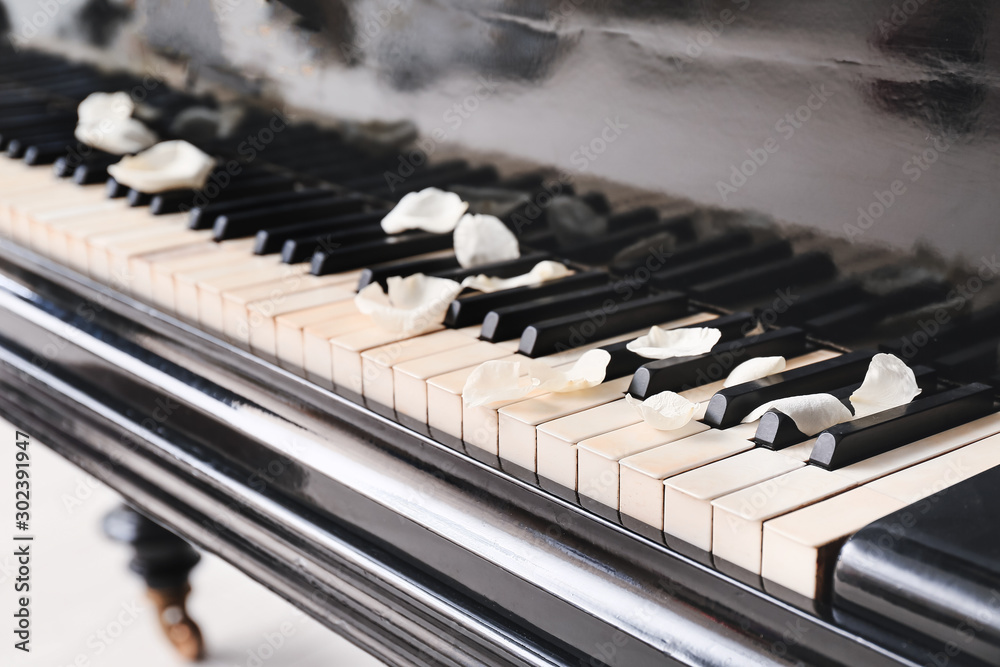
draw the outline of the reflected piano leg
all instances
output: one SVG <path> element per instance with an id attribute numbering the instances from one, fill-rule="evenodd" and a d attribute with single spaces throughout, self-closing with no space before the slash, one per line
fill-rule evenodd
<path id="1" fill-rule="evenodd" d="M 188 579 L 190 573 L 201 557 L 187 542 L 128 506 L 123 505 L 108 514 L 103 521 L 104 532 L 111 539 L 129 544 L 135 551 L 129 568 L 144 578 L 147 586 L 147 594 L 154 604 L 160 624 L 167 638 L 183 658 L 194 662 L 204 657 L 204 639 L 198 626 L 188 615 L 186 601 L 191 589 Z"/>

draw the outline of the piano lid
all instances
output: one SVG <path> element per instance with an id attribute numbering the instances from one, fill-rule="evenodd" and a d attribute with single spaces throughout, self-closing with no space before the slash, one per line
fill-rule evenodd
<path id="1" fill-rule="evenodd" d="M 68 0 L 49 17 L 34 0 L 4 0 L 14 43 L 68 50 L 67 35 L 108 61 L 159 70 L 164 55 L 186 64 L 189 81 L 224 81 L 248 91 L 277 95 L 294 107 L 343 118 L 415 121 L 428 151 L 443 154 L 454 144 L 561 167 L 574 177 L 595 176 L 725 209 L 744 210 L 784 223 L 802 225 L 853 242 L 886 242 L 905 250 L 921 245 L 978 269 L 989 265 L 1000 238 L 995 219 L 1000 193 L 993 183 L 1000 158 L 996 112 L 997 36 L 1000 12 L 987 0 L 926 3 L 919 0 L 855 0 L 833 3 L 810 0 L 723 0 L 664 3 L 620 3 L 591 0 L 552 0 L 546 3 L 377 0 L 161 1 Z"/>

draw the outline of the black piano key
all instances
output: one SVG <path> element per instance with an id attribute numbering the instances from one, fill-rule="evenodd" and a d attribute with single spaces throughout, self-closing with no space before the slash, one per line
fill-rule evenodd
<path id="1" fill-rule="evenodd" d="M 693 219 L 687 215 L 673 219 L 656 221 L 607 233 L 587 242 L 574 244 L 561 250 L 569 257 L 580 262 L 595 263 L 610 261 L 615 254 L 626 248 L 662 233 L 671 233 L 677 241 L 685 242 L 694 238 Z M 649 252 L 659 252 L 659 248 L 651 247 Z"/>
<path id="2" fill-rule="evenodd" d="M 389 186 L 368 191 L 372 196 L 388 200 L 398 200 L 407 193 L 421 190 L 430 187 L 438 187 L 445 190 L 452 185 L 489 185 L 499 180 L 499 175 L 495 167 L 488 166 L 444 172 L 437 174 L 432 174 L 433 168 L 429 168 L 400 183 L 395 183 Z"/>
<path id="3" fill-rule="evenodd" d="M 74 150 L 79 150 L 80 145 L 74 140 L 67 141 L 59 141 L 30 145 L 25 152 L 24 157 L 25 164 L 33 166 L 39 165 L 52 164 L 60 157 L 64 156 Z"/>
<path id="4" fill-rule="evenodd" d="M 181 212 L 192 207 L 197 192 L 189 189 L 179 189 L 158 193 L 152 196 L 149 203 L 150 213 L 154 215 L 163 215 L 171 213 Z"/>
<path id="5" fill-rule="evenodd" d="M 812 437 L 802 433 L 791 418 L 780 411 L 773 409 L 765 413 L 759 422 L 754 438 L 756 444 L 765 448 L 773 450 L 780 450 L 800 443 Z M 932 392 L 936 386 L 937 376 L 934 370 L 925 366 L 916 366 L 912 368 L 918 385 L 926 393 Z M 853 408 L 848 398 L 862 385 L 858 382 L 853 384 L 826 392 L 841 400 L 844 405 L 853 412 Z"/>
<path id="6" fill-rule="evenodd" d="M 806 329 L 829 338 L 839 338 L 860 331 L 870 331 L 876 323 L 888 316 L 922 306 L 944 297 L 950 288 L 938 281 L 927 281 L 878 296 L 872 296 L 859 302 L 851 304 L 839 309 L 831 308 L 804 323 Z"/>
<path id="7" fill-rule="evenodd" d="M 791 357 L 800 355 L 805 351 L 807 343 L 805 332 L 797 327 L 788 327 L 771 331 L 727 342 L 719 342 L 708 354 L 648 361 L 636 371 L 627 393 L 643 400 L 664 391 L 680 391 L 722 380 L 739 364 L 751 358 L 773 356 Z"/>
<path id="8" fill-rule="evenodd" d="M 1000 345 L 1000 339 L 994 331 L 994 337 L 967 345 L 961 349 L 929 361 L 943 376 L 953 380 L 962 381 L 968 381 L 990 375 L 997 370 L 998 352 Z"/>
<path id="9" fill-rule="evenodd" d="M 150 193 L 146 193 L 130 188 L 126 196 L 126 201 L 130 207 L 142 207 L 150 205 L 151 202 L 154 195 Z"/>
<path id="10" fill-rule="evenodd" d="M 108 165 L 118 162 L 118 156 L 112 156 L 115 158 L 105 161 L 101 160 L 87 161 L 77 166 L 73 173 L 73 182 L 79 185 L 88 185 L 102 183 L 106 183 L 109 178 L 107 170 Z"/>
<path id="11" fill-rule="evenodd" d="M 750 268 L 690 287 L 690 293 L 693 297 L 707 302 L 728 305 L 746 302 L 749 299 L 773 292 L 778 292 L 773 307 L 777 308 L 791 301 L 799 287 L 830 279 L 836 275 L 837 268 L 828 254 L 821 252 L 811 252 L 762 266 Z"/>
<path id="12" fill-rule="evenodd" d="M 388 211 L 379 210 L 355 213 L 318 220 L 297 223 L 279 227 L 262 229 L 256 233 L 254 253 L 261 255 L 282 252 L 287 242 L 294 242 L 296 249 L 293 253 L 297 256 L 307 253 L 298 261 L 306 261 L 315 249 L 315 243 L 319 242 L 325 234 L 335 234 L 348 229 L 375 226 L 380 228 L 380 223 Z M 313 246 L 312 250 L 305 250 L 311 243 Z"/>
<path id="13" fill-rule="evenodd" d="M 262 229 L 287 225 L 319 218 L 329 218 L 362 210 L 367 205 L 367 201 L 359 195 L 334 195 L 327 198 L 317 198 L 299 202 L 263 207 L 253 210 L 236 211 L 217 216 L 213 226 L 213 238 L 217 241 L 253 236 Z"/>
<path id="14" fill-rule="evenodd" d="M 682 245 L 667 254 L 667 261 L 671 267 L 678 266 L 705 259 L 722 253 L 749 246 L 753 240 L 753 235 L 748 231 L 743 230 L 721 234 L 711 238 Z M 626 258 L 620 261 L 616 260 L 610 269 L 617 273 L 630 273 L 641 267 L 651 268 L 646 264 L 650 258 L 647 254 L 637 258 Z M 653 266 L 653 269 L 659 269 L 663 266 Z"/>
<path id="15" fill-rule="evenodd" d="M 307 237 L 300 237 L 287 240 L 281 250 L 282 263 L 293 264 L 308 261 L 316 252 L 336 249 L 346 246 L 382 239 L 387 237 L 378 222 L 367 226 L 346 228 L 339 231 Z"/>
<path id="16" fill-rule="evenodd" d="M 313 256 L 311 262 L 311 270 L 314 275 L 325 275 L 363 268 L 370 265 L 452 248 L 454 237 L 450 234 L 436 234 L 425 232 L 405 232 L 382 239 L 325 251 L 317 251 Z"/>
<path id="17" fill-rule="evenodd" d="M 109 176 L 106 182 L 106 192 L 108 197 L 113 199 L 118 198 L 122 198 L 126 196 L 130 188 L 122 184 L 117 182 L 114 178 Z"/>
<path id="18" fill-rule="evenodd" d="M 862 380 L 875 353 L 867 350 L 860 350 L 804 367 L 780 373 L 758 380 L 722 389 L 710 399 L 703 421 L 711 426 L 723 429 L 739 424 L 744 417 L 758 407 L 773 400 L 794 396 L 826 392 Z"/>
<path id="19" fill-rule="evenodd" d="M 5 149 L 8 143 L 15 137 L 28 135 L 49 133 L 69 130 L 71 133 L 76 123 L 76 112 L 57 111 L 43 114 L 27 113 L 23 115 L 0 118 L 0 148 Z"/>
<path id="20" fill-rule="evenodd" d="M 65 146 L 71 146 L 77 144 L 72 131 L 59 131 L 59 132 L 40 134 L 27 135 L 23 137 L 17 137 L 11 140 L 7 145 L 6 153 L 9 158 L 18 159 L 24 157 L 29 147 L 36 144 L 47 144 L 55 142 L 61 142 Z"/>
<path id="21" fill-rule="evenodd" d="M 653 284 L 665 288 L 678 288 L 709 280 L 762 264 L 777 261 L 792 255 L 791 244 L 786 240 L 771 240 L 746 248 L 741 248 L 710 257 L 678 267 L 671 267 L 654 273 L 652 277 Z"/>
<path id="22" fill-rule="evenodd" d="M 759 315 L 767 315 L 772 321 L 785 325 L 799 326 L 811 319 L 837 309 L 854 305 L 870 298 L 859 281 L 851 279 L 847 279 L 810 288 L 790 296 L 788 302 L 775 307 L 770 304 L 767 308 L 756 309 Z"/>
<path id="23" fill-rule="evenodd" d="M 604 346 L 600 348 L 610 353 L 611 359 L 606 370 L 605 381 L 619 378 L 634 374 L 639 368 L 651 360 L 626 349 L 631 340 L 626 340 Z M 755 317 L 749 312 L 737 312 L 708 321 L 689 325 L 680 328 L 710 327 L 718 329 L 721 333 L 720 342 L 726 342 L 743 337 L 746 331 L 751 330 L 755 327 L 756 323 Z"/>
<path id="24" fill-rule="evenodd" d="M 56 160 L 53 168 L 58 177 L 73 177 L 79 167 L 90 164 L 102 164 L 105 166 L 118 161 L 118 156 L 114 156 L 92 149 L 75 153 L 72 152 Z M 106 180 L 106 170 L 103 178 L 99 180 Z"/>
<path id="25" fill-rule="evenodd" d="M 262 173 L 236 176 L 228 186 L 220 187 L 213 197 L 203 192 L 188 190 L 177 190 L 156 194 L 150 203 L 150 212 L 155 215 L 160 215 L 188 211 L 203 202 L 216 201 L 229 201 L 243 197 L 262 195 L 281 192 L 291 192 L 298 180 L 291 175 Z"/>
<path id="26" fill-rule="evenodd" d="M 461 174 L 469 169 L 469 164 L 464 160 L 449 160 L 430 166 L 424 164 L 412 166 L 413 172 L 408 171 L 411 165 L 400 165 L 398 169 L 392 172 L 391 183 L 398 184 L 397 176 L 404 183 L 409 180 L 423 175 L 432 176 Z M 387 181 L 384 173 L 363 175 L 353 178 L 340 180 L 341 185 L 360 191 L 370 191 L 377 190 L 387 187 Z"/>
<path id="27" fill-rule="evenodd" d="M 660 294 L 614 303 L 612 307 L 603 307 L 534 323 L 525 329 L 520 340 L 519 352 L 532 358 L 563 351 L 584 345 L 591 342 L 637 330 L 684 316 L 687 311 L 687 299 L 685 295 L 675 292 L 666 292 Z"/>
<path id="28" fill-rule="evenodd" d="M 429 275 L 454 268 L 459 266 L 458 259 L 452 254 L 439 257 L 428 258 L 391 262 L 382 265 L 370 267 L 363 269 L 356 290 L 360 291 L 372 283 L 379 283 L 385 290 L 387 278 L 395 276 L 405 277 L 419 273 Z"/>
<path id="29" fill-rule="evenodd" d="M 491 277 L 508 278 L 530 272 L 533 267 L 540 262 L 551 259 L 551 255 L 545 252 L 532 252 L 510 260 L 501 261 L 469 268 L 459 267 L 437 272 L 435 276 L 460 282 L 468 277 L 483 274 Z"/>
<path id="30" fill-rule="evenodd" d="M 809 463 L 828 470 L 836 470 L 985 416 L 994 412 L 993 388 L 984 384 L 974 383 L 915 400 L 911 403 L 832 427 L 819 435 L 812 451 Z"/>
<path id="31" fill-rule="evenodd" d="M 517 338 L 531 323 L 576 314 L 583 310 L 600 309 L 604 303 L 613 303 L 620 294 L 615 285 L 609 284 L 556 294 L 526 302 L 498 308 L 488 313 L 484 319 L 480 339 L 496 343 Z"/>
<path id="32" fill-rule="evenodd" d="M 989 336 L 991 332 L 1000 331 L 1000 303 L 943 323 L 935 320 L 922 320 L 916 329 L 904 336 L 885 342 L 879 346 L 881 351 L 893 354 L 907 361 L 924 362 L 958 351 L 969 344 Z"/>
<path id="33" fill-rule="evenodd" d="M 444 323 L 451 328 L 461 328 L 482 323 L 488 312 L 510 305 L 532 301 L 536 299 L 608 283 L 609 277 L 604 271 L 595 271 L 582 272 L 535 286 L 527 286 L 487 293 L 475 293 L 455 299 L 450 305 Z"/>
<path id="34" fill-rule="evenodd" d="M 263 195 L 251 195 L 231 200 L 221 201 L 212 201 L 205 205 L 192 208 L 189 213 L 189 228 L 198 230 L 213 228 L 216 219 L 221 215 L 247 210 L 254 210 L 260 207 L 276 205 L 282 203 L 291 203 L 319 198 L 329 198 L 338 194 L 332 190 L 315 188 L 306 190 L 276 192 Z"/>

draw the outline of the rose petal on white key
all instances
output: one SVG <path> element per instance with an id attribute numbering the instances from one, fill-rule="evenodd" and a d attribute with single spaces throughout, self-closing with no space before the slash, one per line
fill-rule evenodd
<path id="1" fill-rule="evenodd" d="M 459 221 L 454 232 L 454 249 L 457 260 L 462 267 L 469 268 L 485 264 L 515 259 L 520 256 L 518 241 L 512 232 L 495 216 L 471 214 L 466 213 Z"/>
<path id="2" fill-rule="evenodd" d="M 607 367 L 611 359 L 610 353 L 605 350 L 595 349 L 584 353 L 574 364 L 570 369 L 564 372 L 553 370 L 546 364 L 537 361 L 538 369 L 546 369 L 554 375 L 541 383 L 538 389 L 558 393 L 565 393 L 590 388 L 602 383 L 605 379 Z M 533 364 L 531 370 L 536 369 Z"/>
<path id="3" fill-rule="evenodd" d="M 639 337 L 627 344 L 627 349 L 644 358 L 659 359 L 699 355 L 707 353 L 717 344 L 721 337 L 721 331 L 710 327 L 691 327 L 666 330 L 654 325 L 647 334 Z"/>
<path id="4" fill-rule="evenodd" d="M 467 407 L 477 407 L 497 402 L 514 400 L 534 391 L 565 393 L 577 391 L 597 386 L 603 382 L 611 354 L 604 350 L 591 350 L 584 354 L 568 370 L 560 371 L 543 362 L 527 358 L 517 361 L 487 361 L 471 374 L 463 389 L 463 401 Z"/>
<path id="5" fill-rule="evenodd" d="M 545 260 L 535 265 L 528 273 L 506 279 L 493 277 L 482 274 L 467 277 L 461 284 L 465 287 L 488 293 L 525 286 L 536 286 L 552 280 L 558 279 L 574 274 L 573 270 L 558 261 Z"/>
<path id="6" fill-rule="evenodd" d="M 666 431 L 678 429 L 689 423 L 694 415 L 697 405 L 676 393 L 667 390 L 641 401 L 628 394 L 624 395 L 626 402 L 637 410 L 645 422 L 654 428 Z"/>
<path id="7" fill-rule="evenodd" d="M 78 105 L 78 123 L 74 133 L 76 138 L 85 144 L 118 155 L 137 153 L 155 144 L 158 140 L 156 134 L 140 121 L 132 117 L 135 105 L 128 93 L 119 92 L 115 93 L 92 93 Z"/>
<path id="8" fill-rule="evenodd" d="M 807 395 L 788 397 L 765 403 L 753 411 L 742 420 L 743 424 L 758 420 L 769 410 L 773 408 L 790 417 L 802 433 L 808 436 L 813 436 L 830 427 L 854 418 L 850 411 L 841 401 L 831 394 L 821 393 Z"/>
<path id="9" fill-rule="evenodd" d="M 729 387 L 763 378 L 784 371 L 786 364 L 786 359 L 780 355 L 770 357 L 762 357 L 751 359 L 737 366 L 730 374 L 724 382 L 724 387 Z"/>
<path id="10" fill-rule="evenodd" d="M 419 273 L 403 278 L 396 276 L 387 279 L 388 294 L 378 283 L 369 284 L 355 296 L 355 304 L 360 312 L 371 317 L 378 326 L 389 331 L 415 334 L 431 329 L 443 322 L 450 303 L 463 290 L 457 281 L 427 276 Z"/>
<path id="11" fill-rule="evenodd" d="M 451 233 L 470 205 L 456 194 L 431 187 L 420 191 L 406 194 L 382 220 L 380 225 L 386 234 L 396 234 L 407 230 L 418 229 L 434 233 Z"/>
<path id="12" fill-rule="evenodd" d="M 162 142 L 136 155 L 123 157 L 121 161 L 108 167 L 108 173 L 123 185 L 145 193 L 156 193 L 176 189 L 191 189 L 198 190 L 203 187 L 215 163 L 214 159 L 186 141 L 177 140 Z"/>
<path id="13" fill-rule="evenodd" d="M 902 360 L 891 354 L 880 353 L 873 357 L 861 386 L 851 395 L 850 400 L 855 410 L 855 419 L 909 403 L 921 392 L 913 372 Z"/>
<path id="14" fill-rule="evenodd" d="M 501 401 L 511 401 L 526 395 L 538 387 L 542 380 L 524 373 L 524 361 L 503 361 L 495 360 L 485 362 L 475 369 L 468 378 L 463 388 L 462 395 L 464 404 L 471 408 L 483 406 Z"/>

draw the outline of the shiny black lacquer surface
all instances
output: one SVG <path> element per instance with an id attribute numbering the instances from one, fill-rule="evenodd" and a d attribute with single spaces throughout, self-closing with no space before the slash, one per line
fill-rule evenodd
<path id="1" fill-rule="evenodd" d="M 988 0 L 902 3 L 897 0 L 726 0 L 663 2 L 452 0 L 387 7 L 374 0 L 287 1 L 240 7 L 231 15 L 213 20 L 211 10 L 196 20 L 187 1 L 171 0 L 145 6 L 135 28 L 153 49 L 185 53 L 206 70 L 253 72 L 294 104 L 351 118 L 411 118 L 428 137 L 427 151 L 449 142 L 559 165 L 573 179 L 594 175 L 728 209 L 753 211 L 854 242 L 876 240 L 907 248 L 921 242 L 951 258 L 961 253 L 972 265 L 996 252 L 1000 236 L 993 219 L 1000 195 L 992 185 L 996 165 L 1000 14 Z M 262 48 L 245 40 L 245 26 L 267 24 L 278 36 Z M 357 86 L 363 94 L 343 95 Z"/>

